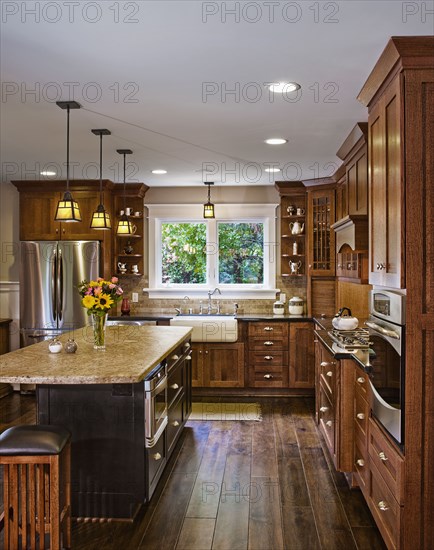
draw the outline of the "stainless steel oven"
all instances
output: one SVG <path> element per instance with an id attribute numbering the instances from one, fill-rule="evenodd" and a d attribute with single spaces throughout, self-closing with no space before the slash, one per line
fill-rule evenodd
<path id="1" fill-rule="evenodd" d="M 371 361 L 370 380 L 373 396 L 371 405 L 373 414 L 375 417 L 400 445 L 404 445 L 404 403 L 405 381 L 405 355 L 404 351 L 405 337 L 405 296 L 396 292 L 376 289 L 371 291 L 370 316 L 366 324 L 369 329 L 372 354 Z"/>
<path id="2" fill-rule="evenodd" d="M 145 443 L 148 448 L 155 446 L 159 438 L 167 425 L 168 421 L 167 394 L 167 367 L 165 361 L 155 367 L 144 380 L 145 404 Z"/>

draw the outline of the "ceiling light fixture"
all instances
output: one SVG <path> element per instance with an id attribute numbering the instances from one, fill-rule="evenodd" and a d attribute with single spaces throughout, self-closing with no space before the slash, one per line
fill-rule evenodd
<path id="1" fill-rule="evenodd" d="M 279 82 L 277 83 L 273 83 L 268 86 L 269 90 L 274 93 L 290 93 L 297 90 L 301 88 L 301 87 L 298 83 L 292 82 Z"/>
<path id="2" fill-rule="evenodd" d="M 214 205 L 210 200 L 210 186 L 215 184 L 213 183 L 215 182 L 204 182 L 204 184 L 208 186 L 208 199 L 206 203 L 204 204 L 203 215 L 204 218 L 207 219 L 215 218 L 215 214 Z"/>
<path id="3" fill-rule="evenodd" d="M 270 139 L 266 139 L 265 142 L 266 143 L 270 145 L 280 145 L 284 144 L 288 142 L 288 140 L 281 138 L 268 138 Z"/>
<path id="4" fill-rule="evenodd" d="M 41 170 L 40 175 L 45 176 L 56 176 L 57 174 L 56 172 L 52 171 L 44 170 L 46 171 L 42 171 Z"/>
<path id="5" fill-rule="evenodd" d="M 161 169 L 157 169 L 150 171 L 154 174 L 159 175 L 167 174 L 167 170 Z"/>
<path id="6" fill-rule="evenodd" d="M 126 235 L 133 235 L 133 230 L 132 225 L 126 213 L 126 154 L 132 154 L 132 150 L 128 149 L 118 149 L 116 152 L 124 156 L 123 177 L 123 192 L 124 214 L 120 218 L 118 224 L 116 233 L 121 236 Z"/>
<path id="7" fill-rule="evenodd" d="M 282 170 L 279 168 L 266 168 L 265 171 L 266 172 L 274 173 L 279 172 Z"/>
<path id="8" fill-rule="evenodd" d="M 68 222 L 78 222 L 82 221 L 81 215 L 78 203 L 74 201 L 69 189 L 69 129 L 70 109 L 78 109 L 81 107 L 79 103 L 74 101 L 60 101 L 55 104 L 62 109 L 67 109 L 67 155 L 66 168 L 67 172 L 66 189 L 62 200 L 59 200 L 56 211 L 55 217 L 55 221 Z"/>
<path id="9" fill-rule="evenodd" d="M 90 227 L 91 229 L 102 230 L 111 230 L 111 223 L 109 214 L 105 210 L 103 202 L 102 175 L 102 139 L 103 135 L 111 135 L 110 131 L 106 129 L 94 129 L 90 131 L 95 135 L 100 135 L 100 184 L 99 188 L 100 198 L 99 204 L 97 208 L 94 212 L 92 216 Z"/>

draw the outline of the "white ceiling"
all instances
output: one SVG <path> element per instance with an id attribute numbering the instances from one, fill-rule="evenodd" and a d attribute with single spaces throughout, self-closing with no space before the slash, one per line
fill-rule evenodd
<path id="1" fill-rule="evenodd" d="M 367 110 L 355 99 L 391 35 L 432 35 L 434 16 L 422 13 L 422 3 L 394 1 L 261 2 L 141 1 L 68 2 L 2 2 L 1 55 L 2 102 L 1 107 L 1 156 L 3 181 L 42 178 L 38 172 L 49 165 L 58 166 L 58 178 L 66 177 L 66 112 L 57 107 L 54 101 L 76 99 L 83 109 L 71 112 L 71 162 L 77 163 L 72 177 L 98 178 L 99 139 L 89 131 L 94 128 L 108 128 L 113 134 L 103 138 L 104 177 L 120 182 L 118 148 L 130 148 L 135 152 L 128 160 L 135 163 L 138 172 L 128 178 L 154 186 L 202 185 L 205 164 L 213 172 L 208 181 L 245 185 L 272 184 L 274 179 L 305 179 L 330 175 L 341 161 L 334 155 L 356 122 L 367 120 Z M 295 102 L 275 95 L 272 102 L 264 83 L 284 80 L 301 83 L 301 94 Z M 271 147 L 263 143 L 267 137 L 284 137 L 290 141 L 285 146 Z M 273 176 L 263 171 L 269 163 L 277 163 L 285 172 Z M 153 168 L 165 168 L 169 172 L 162 177 L 151 174 Z M 221 94 L 239 86 L 240 97 Z M 215 92 L 203 98 L 204 87 Z M 426 1 L 426 10 L 432 9 L 433 2 Z M 225 13 L 225 7 L 239 13 Z"/>

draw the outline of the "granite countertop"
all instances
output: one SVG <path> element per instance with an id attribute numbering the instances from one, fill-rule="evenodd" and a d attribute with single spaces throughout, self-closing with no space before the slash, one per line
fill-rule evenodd
<path id="1" fill-rule="evenodd" d="M 237 320 L 242 321 L 293 321 L 297 322 L 304 321 L 311 321 L 313 318 L 306 315 L 293 315 L 287 314 L 279 315 L 275 315 L 271 313 L 242 313 L 236 315 Z"/>
<path id="2" fill-rule="evenodd" d="M 176 313 L 172 314 L 160 313 L 145 313 L 140 315 L 130 315 L 108 316 L 108 320 L 126 320 L 136 321 L 134 320 L 141 321 L 141 320 L 150 321 L 169 320 L 177 315 Z"/>
<path id="3" fill-rule="evenodd" d="M 53 354 L 48 351 L 48 340 L 0 356 L 0 382 L 27 384 L 93 384 L 136 383 L 141 381 L 160 361 L 174 350 L 193 330 L 189 327 L 155 326 L 118 326 L 106 328 L 106 351 L 97 351 L 93 349 L 93 327 L 85 327 L 66 334 L 59 339 L 64 343 L 73 336 L 79 348 L 74 354 L 61 353 Z"/>

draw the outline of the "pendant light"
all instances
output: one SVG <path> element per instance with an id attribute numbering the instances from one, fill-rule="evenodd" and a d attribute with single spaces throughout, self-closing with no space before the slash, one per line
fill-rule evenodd
<path id="1" fill-rule="evenodd" d="M 111 135 L 110 131 L 106 129 L 95 129 L 91 130 L 94 135 L 100 135 L 100 185 L 99 189 L 100 193 L 100 200 L 99 204 L 97 208 L 94 212 L 92 216 L 90 227 L 91 229 L 102 230 L 111 230 L 111 223 L 109 215 L 106 211 L 104 207 L 103 200 L 102 177 L 102 139 L 103 135 Z"/>
<path id="2" fill-rule="evenodd" d="M 128 149 L 118 149 L 116 152 L 124 156 L 123 177 L 123 182 L 124 214 L 120 217 L 116 231 L 117 235 L 132 235 L 133 233 L 132 225 L 126 213 L 126 154 L 132 154 L 132 150 Z"/>
<path id="3" fill-rule="evenodd" d="M 210 186 L 215 184 L 213 183 L 215 182 L 204 182 L 204 184 L 208 186 L 208 199 L 207 203 L 204 204 L 203 215 L 205 219 L 215 218 L 214 204 L 210 202 Z"/>
<path id="4" fill-rule="evenodd" d="M 55 221 L 68 222 L 81 222 L 82 220 L 78 203 L 74 201 L 69 189 L 69 129 L 70 109 L 78 109 L 81 107 L 79 103 L 75 101 L 61 101 L 56 102 L 57 106 L 67 111 L 67 155 L 66 168 L 67 172 L 66 189 L 62 200 L 59 200 L 56 211 L 55 217 Z"/>

